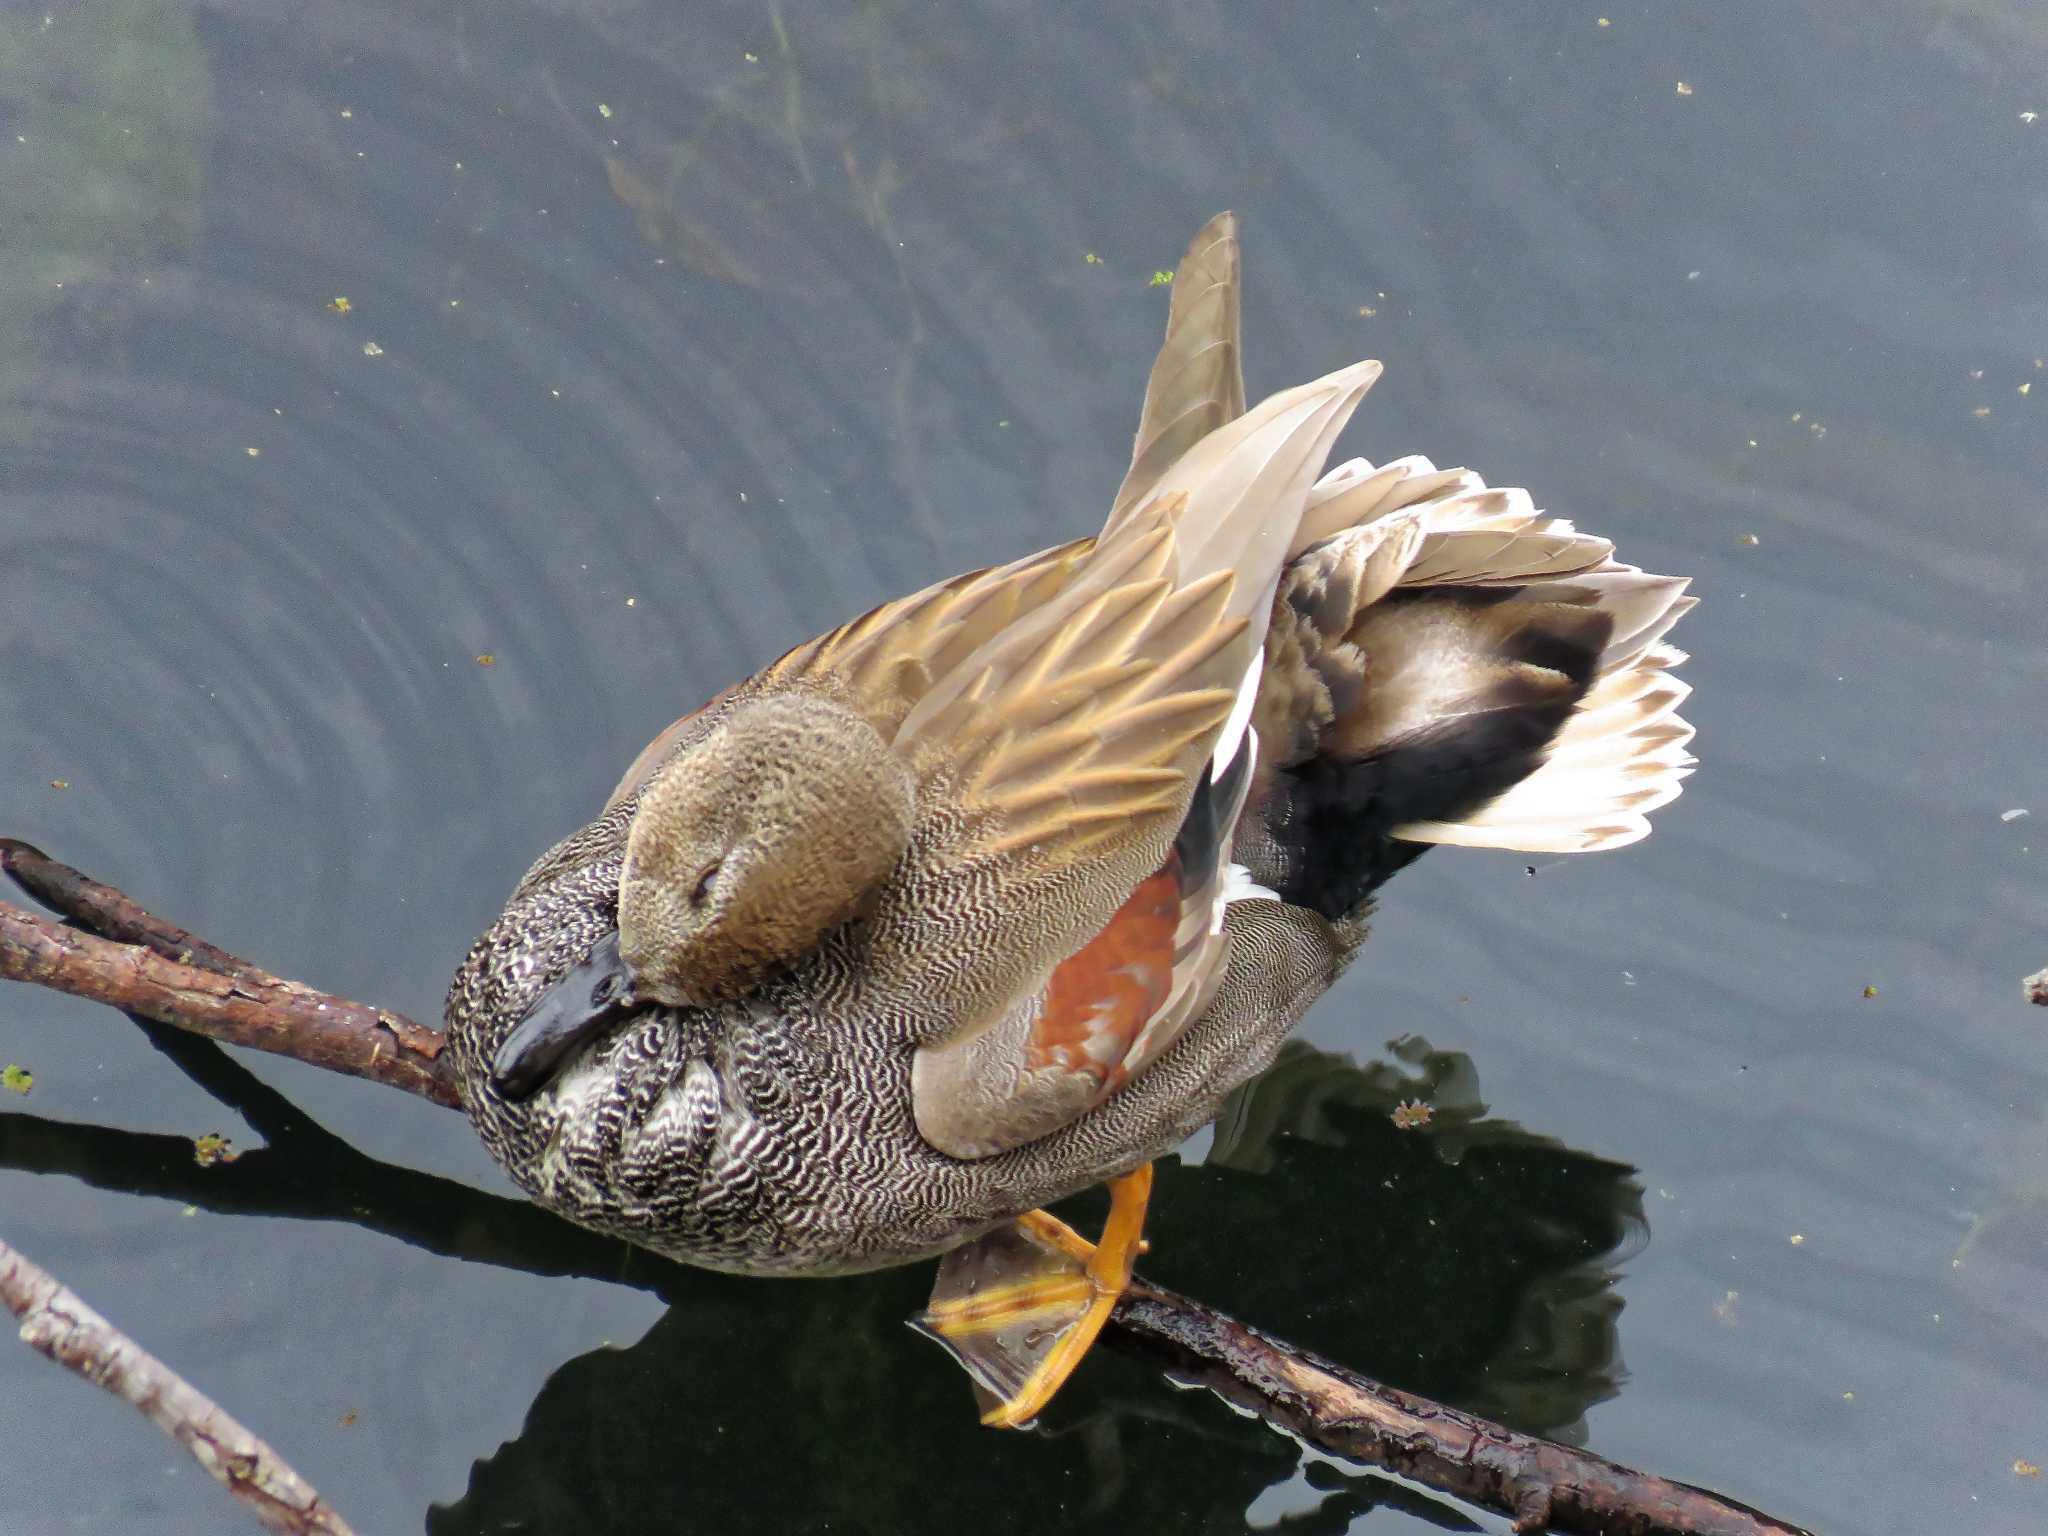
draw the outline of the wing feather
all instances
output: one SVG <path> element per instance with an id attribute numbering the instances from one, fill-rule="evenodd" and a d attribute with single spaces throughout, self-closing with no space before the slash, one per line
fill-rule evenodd
<path id="1" fill-rule="evenodd" d="M 1202 438 L 1244 414 L 1245 400 L 1240 358 L 1240 253 L 1235 216 L 1227 211 L 1214 217 L 1194 237 L 1175 272 L 1166 336 L 1151 372 L 1129 470 L 1113 502 L 1113 519 L 1137 508 L 1156 487 L 1165 472 Z"/>

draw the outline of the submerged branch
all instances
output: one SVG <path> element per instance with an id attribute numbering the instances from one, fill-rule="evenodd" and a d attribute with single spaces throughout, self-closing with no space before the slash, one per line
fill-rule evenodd
<path id="1" fill-rule="evenodd" d="M 1712 1493 L 1628 1469 L 1581 1450 L 1522 1434 L 1378 1383 L 1244 1325 L 1203 1304 L 1138 1281 L 1110 1317 L 1109 1331 L 1131 1347 L 1161 1360 L 1174 1378 L 1197 1384 L 1333 1455 L 1392 1471 L 1514 1519 L 1518 1530 L 1611 1533 L 1622 1536 L 1805 1536 L 1797 1529 Z M 395 1013 L 333 997 L 262 971 L 149 914 L 123 895 L 12 839 L 0 839 L 0 868 L 64 916 L 127 941 L 110 942 L 0 902 L 0 974 L 100 1001 L 221 1041 L 267 1050 L 396 1087 L 451 1107 L 458 1104 L 441 1034 Z"/>
<path id="2" fill-rule="evenodd" d="M 0 1240 L 0 1303 L 19 1320 L 21 1340 L 39 1353 L 128 1402 L 181 1445 L 268 1529 L 283 1536 L 354 1536 L 348 1523 L 270 1446 L 26 1257 Z"/>

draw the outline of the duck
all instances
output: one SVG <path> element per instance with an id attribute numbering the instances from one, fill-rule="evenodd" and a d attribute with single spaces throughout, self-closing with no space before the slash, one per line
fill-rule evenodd
<path id="1" fill-rule="evenodd" d="M 491 1155 L 534 1200 L 574 1222 L 699 1267 L 762 1276 L 827 1276 L 940 1259 L 926 1327 L 968 1365 L 991 1425 L 1027 1425 L 1073 1373 L 1132 1277 L 1156 1161 L 1215 1118 L 1357 955 L 1384 882 L 1439 844 L 1570 854 L 1632 845 L 1695 767 L 1669 630 L 1693 604 L 1686 582 L 1618 561 L 1611 542 L 1537 509 L 1529 493 L 1418 457 L 1327 465 L 1335 440 L 1382 369 L 1365 360 L 1247 407 L 1241 368 L 1239 228 L 1228 212 L 1204 225 L 1179 263 L 1128 469 L 1100 532 L 925 587 L 796 647 L 663 730 L 634 760 L 595 817 L 539 857 L 459 967 L 444 1010 L 464 1108 Z M 1044 1208 L 1099 1184 L 1111 1195 L 1101 1238 L 1086 1240 Z"/>

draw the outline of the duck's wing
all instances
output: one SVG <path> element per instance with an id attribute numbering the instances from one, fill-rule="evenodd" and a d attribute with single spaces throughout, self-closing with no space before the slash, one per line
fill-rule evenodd
<path id="1" fill-rule="evenodd" d="M 926 862 L 925 876 L 943 883 L 970 878 L 997 882 L 1011 903 L 1028 907 L 1055 886 L 1067 892 L 1078 925 L 1059 924 L 1047 965 L 1085 943 L 1166 854 L 1205 764 L 1226 768 L 1249 715 L 1273 595 L 1290 538 L 1330 444 L 1378 372 L 1377 364 L 1361 364 L 1270 399 L 1198 444 L 1165 473 L 1150 500 L 1102 534 L 1059 592 L 1000 631 L 933 683 L 903 719 L 893 740 L 948 812 L 953 829 Z"/>
<path id="2" fill-rule="evenodd" d="M 1227 955 L 1219 925 L 1230 838 L 1250 770 L 1249 718 L 1276 584 L 1293 534 L 1332 440 L 1380 370 L 1368 362 L 1275 397 L 1205 437 L 1159 476 L 1147 501 L 1109 524 L 1066 588 L 938 679 L 904 719 L 896 738 L 943 809 L 925 845 L 873 923 L 922 1015 L 944 1027 L 917 1055 L 912 1096 L 922 1134 L 956 1156 L 985 1156 L 1032 1139 L 1083 1112 L 1156 1058 L 1202 1010 Z"/>

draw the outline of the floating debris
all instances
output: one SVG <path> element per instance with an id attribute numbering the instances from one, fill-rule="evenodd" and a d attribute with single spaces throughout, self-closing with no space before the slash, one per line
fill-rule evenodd
<path id="1" fill-rule="evenodd" d="M 1879 995 L 1879 988 L 1874 984 L 1866 984 L 1862 990 L 1862 996 L 1865 1000 L 1876 999 Z"/>
<path id="2" fill-rule="evenodd" d="M 2043 1474 L 2040 1466 L 2023 1458 L 2016 1458 L 2012 1469 L 2015 1474 L 2024 1477 L 2037 1479 Z"/>
<path id="3" fill-rule="evenodd" d="M 261 448 L 254 446 L 245 447 L 245 452 L 248 457 L 253 458 L 259 457 L 261 453 Z"/>
<path id="4" fill-rule="evenodd" d="M 488 667 L 494 666 L 497 659 L 494 653 L 480 653 L 475 658 L 476 663 L 481 666 Z"/>
<path id="5" fill-rule="evenodd" d="M 613 112 L 609 105 L 601 102 L 597 104 L 597 109 L 602 118 L 609 119 L 613 116 Z"/>
<path id="6" fill-rule="evenodd" d="M 1759 536 L 1754 533 L 1744 533 L 1739 536 L 1739 542 L 1746 546 L 1757 546 L 1761 543 Z"/>
<path id="7" fill-rule="evenodd" d="M 365 357 L 376 358 L 384 355 L 384 350 L 377 342 L 369 341 L 364 344 L 362 351 Z"/>
<path id="8" fill-rule="evenodd" d="M 2030 125 L 2037 120 L 2039 115 L 2036 111 L 2024 110 L 2018 114 L 2020 121 L 2024 124 Z"/>
<path id="9" fill-rule="evenodd" d="M 1725 1292 L 1724 1298 L 1713 1305 L 1712 1312 L 1717 1321 L 1729 1326 L 1734 1326 L 1737 1320 L 1736 1313 L 1740 1293 L 1732 1288 Z"/>
<path id="10" fill-rule="evenodd" d="M 1105 265 L 1102 257 L 1092 251 L 1084 253 L 1084 263 L 1093 266 Z"/>
<path id="11" fill-rule="evenodd" d="M 0 1070 L 0 1085 L 17 1094 L 26 1096 L 32 1089 L 34 1082 L 33 1074 L 28 1070 L 16 1064 L 10 1063 Z"/>
<path id="12" fill-rule="evenodd" d="M 1802 1246 L 1805 1240 L 1804 1235 L 1799 1233 L 1794 1233 L 1789 1236 L 1789 1241 L 1792 1246 Z"/>
<path id="13" fill-rule="evenodd" d="M 345 296 L 338 295 L 331 299 L 326 307 L 335 314 L 345 316 L 351 312 L 353 306 L 350 300 Z"/>
<path id="14" fill-rule="evenodd" d="M 1171 270 L 1162 269 L 1153 271 L 1148 285 L 1153 287 L 1169 285 L 1173 282 L 1175 273 Z"/>
<path id="15" fill-rule="evenodd" d="M 71 788 L 69 780 L 61 778 L 53 778 L 49 782 L 51 788 L 61 791 Z"/>
<path id="16" fill-rule="evenodd" d="M 1694 93 L 1693 87 L 1683 80 L 1676 82 L 1676 94 L 1682 97 L 1691 97 Z"/>
<path id="17" fill-rule="evenodd" d="M 1433 1118 L 1434 1112 L 1432 1106 L 1421 1100 L 1399 1102 L 1389 1116 L 1397 1130 L 1410 1130 L 1427 1126 Z"/>
<path id="18" fill-rule="evenodd" d="M 2023 979 L 2023 996 L 2028 1003 L 2041 1006 L 2048 1006 L 2048 967 Z"/>
<path id="19" fill-rule="evenodd" d="M 2017 807 L 2003 811 L 2000 816 L 2001 822 L 2008 823 L 2027 817 L 2031 812 L 2025 807 Z"/>
<path id="20" fill-rule="evenodd" d="M 217 1133 L 209 1133 L 193 1140 L 195 1163 L 204 1168 L 236 1161 L 241 1155 L 226 1137 Z"/>

